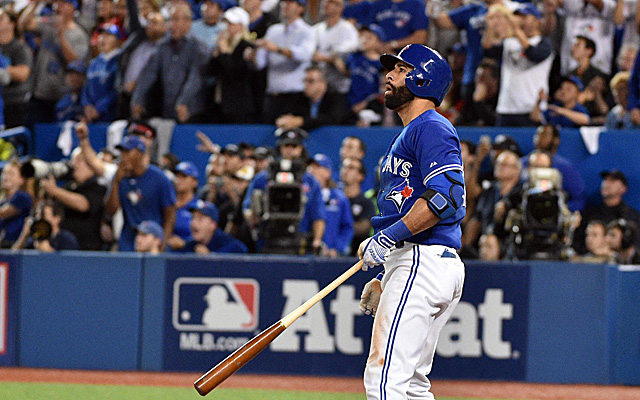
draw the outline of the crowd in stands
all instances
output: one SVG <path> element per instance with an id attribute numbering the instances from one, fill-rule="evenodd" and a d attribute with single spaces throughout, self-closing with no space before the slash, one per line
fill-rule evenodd
<path id="1" fill-rule="evenodd" d="M 308 154 L 304 145 L 306 132 L 324 125 L 399 126 L 398 116 L 383 107 L 384 73 L 378 59 L 381 53 L 398 51 L 410 43 L 423 43 L 439 50 L 452 66 L 454 83 L 438 111 L 458 126 L 538 127 L 532 154 L 522 154 L 514 140 L 507 136 L 462 143 L 467 199 L 461 255 L 488 260 L 529 257 L 518 253 L 516 229 L 534 185 L 532 169 L 555 169 L 562 176 L 558 211 L 563 229 L 562 259 L 636 262 L 640 214 L 622 201 L 629 182 L 620 170 L 603 171 L 600 207 L 587 208 L 582 176 L 572 163 L 557 153 L 561 129 L 600 125 L 610 129 L 640 129 L 640 10 L 633 0 L 460 1 L 410 0 L 281 0 L 202 0 L 28 0 L 2 2 L 0 13 L 0 125 L 9 128 L 43 122 L 72 121 L 79 146 L 71 155 L 71 173 L 40 176 L 14 160 L 3 167 L 0 230 L 2 247 L 33 248 L 48 251 L 69 249 L 162 252 L 269 252 L 258 232 L 260 221 L 251 208 L 252 192 L 265 189 L 270 162 L 283 158 L 304 164 L 305 210 L 298 229 L 307 235 L 308 252 L 327 256 L 354 255 L 360 241 L 371 234 L 370 218 L 377 213 L 375 188 L 363 193 L 365 143 L 357 137 L 346 137 L 338 154 Z M 276 148 L 255 147 L 244 142 L 220 147 L 200 132 L 201 150 L 212 154 L 206 172 L 198 170 L 192 162 L 158 152 L 156 128 L 147 122 L 154 116 L 180 123 L 273 123 L 280 134 Z M 124 121 L 125 135 L 115 148 L 98 152 L 89 144 L 90 123 Z M 199 177 L 204 172 L 206 184 L 200 188 Z"/>

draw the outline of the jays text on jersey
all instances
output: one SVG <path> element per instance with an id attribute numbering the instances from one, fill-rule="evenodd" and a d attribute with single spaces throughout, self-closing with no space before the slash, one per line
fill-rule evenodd
<path id="1" fill-rule="evenodd" d="M 411 208 L 417 199 L 428 189 L 432 189 L 450 198 L 451 182 L 445 177 L 447 172 L 462 174 L 463 168 L 459 138 L 455 130 L 448 120 L 432 109 L 425 112 L 413 120 L 395 137 L 385 155 L 380 174 L 381 186 L 377 199 L 380 214 L 372 219 L 372 225 L 377 232 L 390 226 L 403 217 Z M 441 245 L 456 248 L 461 247 L 461 230 L 459 224 L 465 214 L 466 202 L 463 194 L 463 203 L 452 216 L 440 220 L 436 225 L 405 240 L 416 244 Z"/>

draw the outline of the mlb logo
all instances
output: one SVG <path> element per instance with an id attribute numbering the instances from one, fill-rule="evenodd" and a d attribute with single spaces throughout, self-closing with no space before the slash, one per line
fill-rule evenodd
<path id="1" fill-rule="evenodd" d="M 258 327 L 259 304 L 259 283 L 253 279 L 195 277 L 181 277 L 174 282 L 173 289 L 172 322 L 175 329 L 179 331 L 249 332 L 254 330 Z"/>

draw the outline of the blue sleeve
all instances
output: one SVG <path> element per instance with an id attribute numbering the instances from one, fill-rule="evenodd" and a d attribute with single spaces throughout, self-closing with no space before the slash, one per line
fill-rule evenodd
<path id="1" fill-rule="evenodd" d="M 163 209 L 175 205 L 176 201 L 176 194 L 174 186 L 172 182 L 162 172 L 163 182 L 162 197 L 161 201 Z"/>
<path id="2" fill-rule="evenodd" d="M 372 23 L 370 19 L 370 12 L 372 3 L 369 1 L 363 1 L 353 5 L 348 5 L 344 8 L 343 15 L 344 19 L 348 19 L 352 18 L 357 20 L 363 22 L 363 25 L 368 25 Z"/>
<path id="3" fill-rule="evenodd" d="M 534 46 L 530 46 L 525 50 L 525 54 L 526 58 L 533 62 L 537 63 L 541 62 L 550 56 L 553 50 L 553 45 L 550 39 L 544 37 L 538 44 Z"/>
<path id="4" fill-rule="evenodd" d="M 242 207 L 243 211 L 249 209 L 251 206 L 251 199 L 253 191 L 257 189 L 263 190 L 266 184 L 266 171 L 263 171 L 254 177 L 254 178 L 250 183 L 246 192 L 245 196 L 243 200 Z"/>
<path id="5" fill-rule="evenodd" d="M 628 104 L 627 109 L 631 110 L 635 108 L 640 108 L 640 53 L 639 51 L 636 57 L 629 81 L 629 87 Z"/>
<path id="6" fill-rule="evenodd" d="M 22 191 L 17 191 L 9 200 L 9 204 L 19 210 L 19 215 L 24 215 L 28 214 L 31 209 L 32 205 L 32 199 L 27 193 Z"/>
<path id="7" fill-rule="evenodd" d="M 110 85 L 110 87 L 105 87 L 106 91 L 102 95 L 102 96 L 96 99 L 94 105 L 96 109 L 101 115 L 108 111 L 112 108 L 116 106 L 117 98 L 118 96 L 114 85 Z M 109 68 L 109 77 L 106 82 L 114 82 L 118 67 L 118 63 L 110 63 Z"/>
<path id="8" fill-rule="evenodd" d="M 459 140 L 452 126 L 448 126 L 442 122 L 432 122 L 428 124 L 422 124 L 414 131 L 413 144 L 416 151 L 416 157 L 420 164 L 419 166 L 424 186 L 429 188 L 429 181 L 434 177 L 447 171 L 456 170 L 461 171 L 463 170 L 460 152 Z"/>
<path id="9" fill-rule="evenodd" d="M 305 212 L 300 225 L 300 232 L 307 232 L 311 230 L 312 224 L 315 220 L 325 219 L 324 210 L 324 205 L 322 200 L 321 189 L 319 183 L 311 175 L 305 174 L 305 181 L 309 186 L 309 190 L 307 202 L 305 206 Z"/>
<path id="10" fill-rule="evenodd" d="M 567 206 L 570 211 L 580 211 L 584 209 L 586 205 L 585 183 L 580 171 L 572 164 L 568 163 L 564 163 L 561 165 L 556 166 L 562 174 L 563 182 L 563 188 L 567 193 L 568 196 L 567 201 Z"/>
<path id="11" fill-rule="evenodd" d="M 476 10 L 476 5 L 465 5 L 467 6 L 460 7 L 452 11 L 448 15 L 449 17 L 458 29 L 466 29 L 468 25 L 470 19 Z"/>
<path id="12" fill-rule="evenodd" d="M 349 200 L 345 195 L 341 195 L 341 213 L 340 224 L 337 241 L 335 242 L 342 246 L 342 248 L 336 249 L 341 253 L 343 253 L 349 249 L 351 242 L 353 238 L 354 230 L 354 224 L 353 217 Z"/>
<path id="13" fill-rule="evenodd" d="M 428 29 L 429 24 L 429 20 L 426 14 L 425 9 L 425 3 L 422 2 L 422 0 L 418 0 L 411 4 L 415 4 L 415 10 L 412 11 L 412 17 L 409 23 L 410 27 L 410 30 L 412 33 L 418 30 L 424 30 Z"/>

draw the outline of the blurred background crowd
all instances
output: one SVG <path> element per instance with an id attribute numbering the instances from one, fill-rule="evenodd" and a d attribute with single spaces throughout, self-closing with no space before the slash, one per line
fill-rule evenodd
<path id="1" fill-rule="evenodd" d="M 53 163 L 8 161 L 3 169 L 0 238 L 3 248 L 34 248 L 44 251 L 71 249 L 136 251 L 259 252 L 337 256 L 354 254 L 359 242 L 371 234 L 370 218 L 376 214 L 376 187 L 364 187 L 366 142 L 356 137 L 345 138 L 338 154 L 308 154 L 304 144 L 308 131 L 326 125 L 399 126 L 396 114 L 383 106 L 384 72 L 377 59 L 384 52 L 395 53 L 410 43 L 422 43 L 439 50 L 452 66 L 454 83 L 438 111 L 458 126 L 537 127 L 533 152 L 523 155 L 514 139 L 503 135 L 462 144 L 467 190 L 467 215 L 463 223 L 462 257 L 485 259 L 572 259 L 582 261 L 640 263 L 638 254 L 640 214 L 622 201 L 629 183 L 622 170 L 602 171 L 601 204 L 588 207 L 580 170 L 557 153 L 561 129 L 603 125 L 607 129 L 638 129 L 640 125 L 640 13 L 635 0 L 462 1 L 458 0 L 241 0 L 239 5 L 232 0 L 6 0 L 0 13 L 0 123 L 5 129 L 66 120 L 78 144 L 68 162 Z M 256 147 L 242 141 L 222 148 L 201 132 L 199 149 L 211 155 L 205 172 L 169 153 L 157 154 L 159 125 L 148 123 L 153 118 L 188 123 L 274 124 L 278 140 L 276 148 Z M 106 150 L 93 149 L 89 140 L 91 122 L 119 123 L 122 139 Z M 2 143 L 8 150 L 1 153 L 10 159 L 12 142 Z M 199 186 L 201 173 L 207 184 Z"/>

